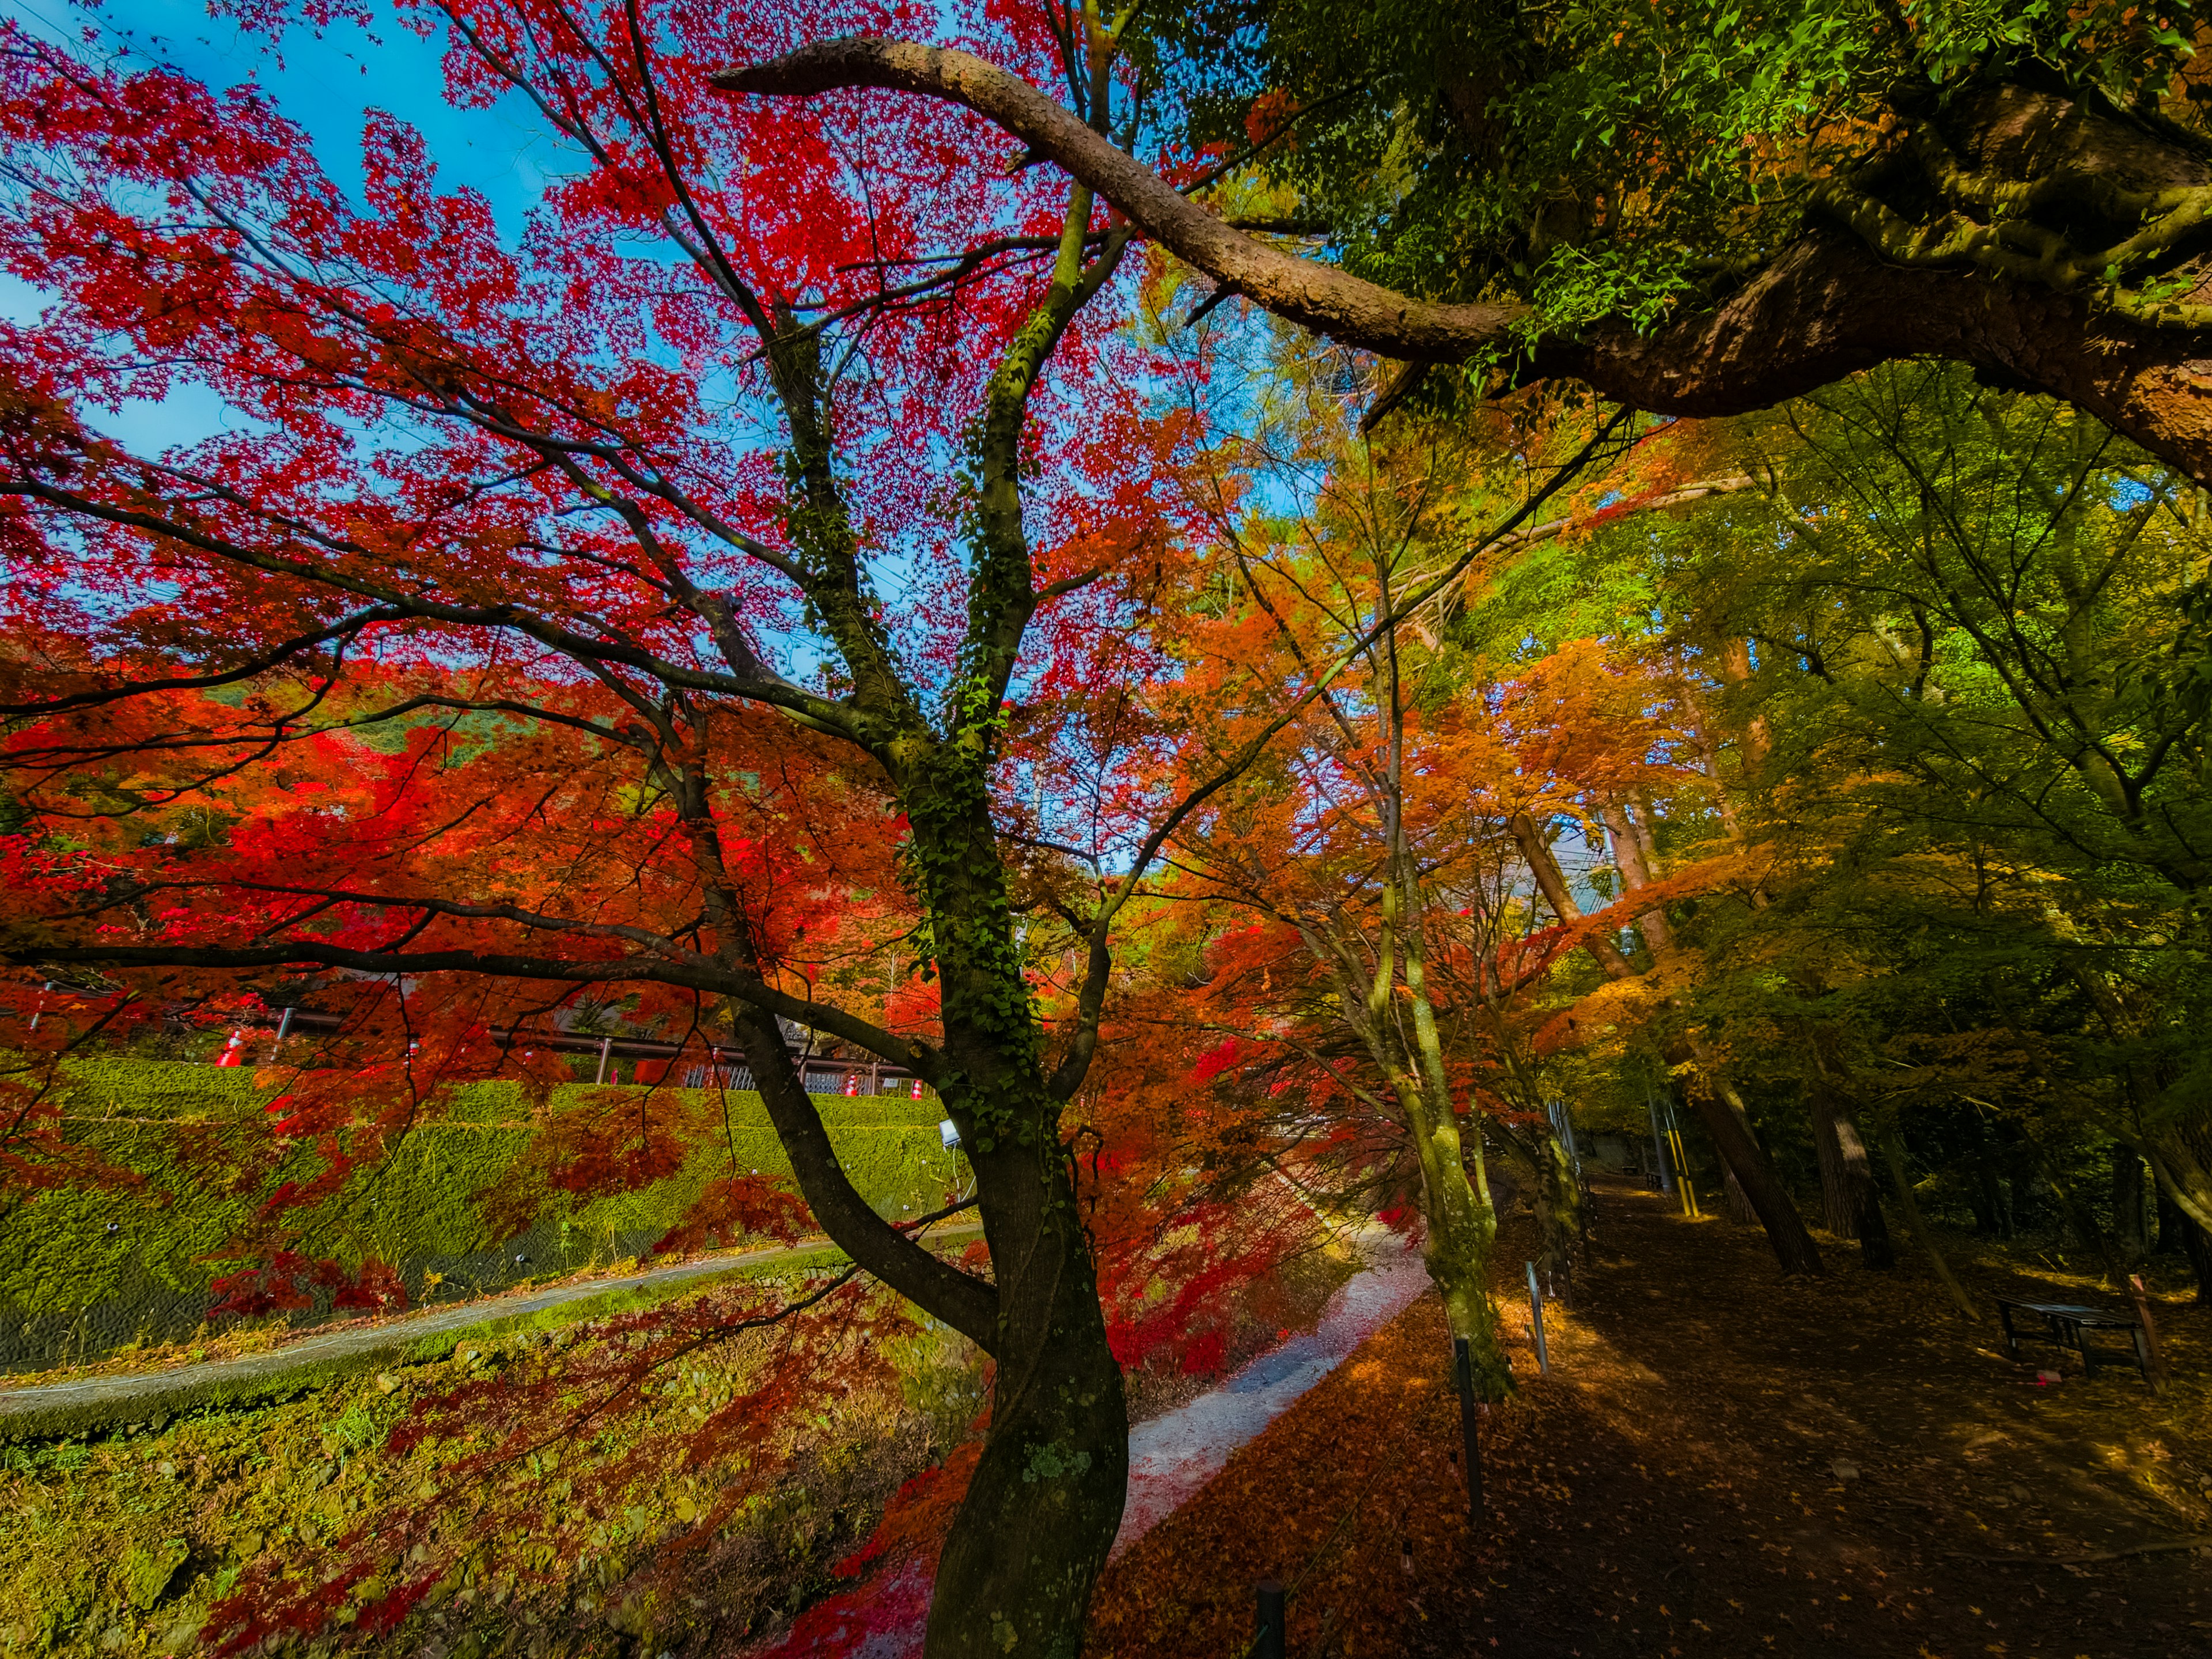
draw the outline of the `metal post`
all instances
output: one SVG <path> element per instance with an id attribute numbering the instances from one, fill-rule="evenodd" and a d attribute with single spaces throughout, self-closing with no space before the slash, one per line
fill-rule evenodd
<path id="1" fill-rule="evenodd" d="M 599 1051 L 598 1071 L 594 1085 L 605 1084 L 609 1065 L 612 1039 L 611 1036 L 603 1037 Z"/>
<path id="2" fill-rule="evenodd" d="M 1689 1175 L 1686 1148 L 1679 1127 L 1671 1130 L 1671 1144 L 1678 1169 L 1680 1172 L 1680 1189 L 1684 1213 L 1692 1218 L 1702 1218 L 1692 1182 Z"/>
<path id="3" fill-rule="evenodd" d="M 1531 1330 L 1540 1375 L 1549 1376 L 1548 1360 L 1543 1319 L 1543 1298 L 1534 1263 L 1531 1261 L 1526 1264 L 1531 1308 Z"/>
<path id="4" fill-rule="evenodd" d="M 282 1010 L 275 1042 L 280 1048 L 287 1038 L 295 1012 L 294 1006 L 287 1006 Z"/>
<path id="5" fill-rule="evenodd" d="M 1474 1396 L 1473 1361 L 1469 1338 L 1460 1336 L 1454 1339 L 1455 1382 L 1460 1400 L 1471 1523 L 1479 1527 L 1484 1516 L 1484 1497 L 1479 1434 L 1479 1407 Z"/>
<path id="6" fill-rule="evenodd" d="M 1251 1652 L 1255 1659 L 1285 1659 L 1286 1647 L 1285 1627 L 1285 1596 L 1284 1587 L 1279 1581 L 1265 1580 L 1257 1584 L 1255 1636 Z"/>

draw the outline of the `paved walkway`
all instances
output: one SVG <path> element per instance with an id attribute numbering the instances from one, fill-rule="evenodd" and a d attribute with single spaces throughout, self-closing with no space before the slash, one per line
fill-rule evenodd
<path id="1" fill-rule="evenodd" d="M 833 1249 L 824 1241 L 735 1253 L 625 1274 L 422 1310 L 374 1323 L 347 1322 L 262 1353 L 174 1366 L 158 1371 L 98 1376 L 69 1382 L 0 1388 L 0 1440 L 38 1437 L 173 1414 L 187 1407 L 234 1404 L 289 1393 L 400 1357 L 428 1339 L 523 1317 L 618 1292 L 735 1272 L 759 1270 Z M 927 1237 L 940 1240 L 975 1231 L 973 1224 L 932 1231 Z"/>

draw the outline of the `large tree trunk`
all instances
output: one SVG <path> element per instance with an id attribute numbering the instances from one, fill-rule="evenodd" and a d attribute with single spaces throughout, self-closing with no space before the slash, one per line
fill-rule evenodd
<path id="1" fill-rule="evenodd" d="M 2003 384 L 2048 392 L 2090 412 L 2202 483 L 2212 483 L 2212 329 L 2203 325 L 2201 264 L 2185 265 L 2172 303 L 2108 287 L 2096 250 L 2131 234 L 2187 236 L 2197 223 L 2171 197 L 2212 179 L 2212 164 L 2148 126 L 2058 93 L 1997 82 L 1942 107 L 1893 111 L 1900 139 L 1877 196 L 1839 173 L 1808 182 L 1808 227 L 1729 295 L 1652 331 L 1610 318 L 1541 343 L 1519 378 L 1574 377 L 1611 398 L 1659 413 L 1710 417 L 1765 407 L 1892 359 L 1929 356 L 1970 364 Z M 1414 364 L 1468 360 L 1500 346 L 1529 313 L 1521 303 L 1437 304 L 1397 293 L 1239 234 L 1024 80 L 970 54 L 906 42 L 845 37 L 714 77 L 726 90 L 808 97 L 837 87 L 891 88 L 957 102 L 975 110 L 1109 198 L 1146 236 L 1262 308 L 1348 343 Z"/>
<path id="2" fill-rule="evenodd" d="M 1842 1097 L 1833 1077 L 1824 1073 L 1813 1079 L 1808 1092 L 1814 1139 L 1820 1162 L 1824 1200 L 1830 1231 L 1842 1237 L 1858 1240 L 1863 1266 L 1885 1271 L 1895 1266 L 1894 1249 L 1883 1216 L 1863 1141 L 1847 1102 Z"/>
<path id="3" fill-rule="evenodd" d="M 972 1168 L 997 1290 L 996 1365 L 984 1449 L 940 1559 L 925 1641 L 927 1659 L 1076 1659 L 1093 1586 L 1119 1527 L 1126 1494 L 1127 1421 L 1121 1373 L 1110 1349 L 1059 1122 L 1060 1106 L 1045 1085 L 1042 1050 L 981 768 L 953 753 L 903 790 L 932 923 L 942 995 L 941 1093 Z"/>
<path id="4" fill-rule="evenodd" d="M 1127 1473 L 1127 1422 L 1121 1372 L 1109 1346 L 1088 1247 L 1058 1141 L 978 1133 L 974 1113 L 948 1099 L 975 1170 L 985 1234 L 998 1274 L 1000 1320 L 990 1419 L 982 1454 L 939 1562 L 925 1642 L 928 1659 L 1005 1659 L 1008 1654 L 1075 1659 L 1092 1589 L 1121 1520 Z"/>
<path id="5" fill-rule="evenodd" d="M 1824 1091 L 1816 1085 L 1807 1089 L 1806 1103 L 1821 1179 L 1823 1221 L 1827 1231 L 1838 1237 L 1854 1240 L 1858 1237 L 1856 1208 L 1849 1196 L 1841 1148 Z"/>

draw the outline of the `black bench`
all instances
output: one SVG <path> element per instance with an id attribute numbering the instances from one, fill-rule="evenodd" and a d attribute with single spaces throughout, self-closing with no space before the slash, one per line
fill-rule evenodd
<path id="1" fill-rule="evenodd" d="M 2020 1345 L 2022 1334 L 2014 1331 L 2011 1316 L 2014 1310 L 2039 1316 L 2047 1328 L 2051 1343 L 2075 1351 L 2081 1358 L 2086 1377 L 2094 1377 L 2097 1358 L 2087 1343 L 2086 1333 L 2095 1330 L 2125 1330 L 2132 1338 L 2134 1360 L 2146 1382 L 2150 1376 L 2149 1352 L 2145 1333 L 2136 1316 L 2081 1305 L 2038 1303 L 1996 1297 L 2008 1354 L 2016 1362 L 2021 1359 Z"/>

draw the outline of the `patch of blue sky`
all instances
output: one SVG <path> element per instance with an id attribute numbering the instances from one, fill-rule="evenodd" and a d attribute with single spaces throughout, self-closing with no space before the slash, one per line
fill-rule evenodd
<path id="1" fill-rule="evenodd" d="M 94 13 L 46 0 L 0 0 L 0 13 L 46 39 L 75 47 L 88 24 L 98 30 L 100 48 L 125 66 L 166 64 L 220 90 L 251 82 L 307 134 L 325 174 L 358 203 L 362 192 L 362 134 L 371 109 L 380 109 L 421 129 L 447 188 L 467 187 L 484 196 L 505 238 L 519 240 L 527 215 L 561 166 L 554 137 L 519 96 L 483 110 L 459 110 L 444 100 L 440 45 L 404 28 L 389 10 L 369 29 L 344 21 L 319 33 L 303 27 L 273 44 L 208 12 L 197 0 L 114 0 Z M 83 410 L 88 423 L 136 452 L 152 453 L 255 426 L 206 386 L 180 376 L 161 400 L 130 400 L 114 410 Z M 17 322 L 35 322 L 47 299 L 32 285 L 10 278 L 0 286 L 0 313 Z"/>
<path id="2" fill-rule="evenodd" d="M 94 22 L 124 63 L 166 63 L 220 89 L 251 82 L 265 90 L 277 109 L 305 131 L 331 180 L 359 199 L 362 182 L 361 137 L 370 109 L 382 110 L 421 129 L 447 187 L 467 186 L 486 198 L 504 234 L 514 238 L 551 177 L 564 170 L 555 137 L 519 94 L 484 109 L 458 109 L 445 100 L 441 42 L 413 33 L 386 7 L 368 28 L 343 20 L 319 33 L 303 25 L 274 44 L 211 14 L 201 0 L 110 0 L 95 15 L 49 0 L 0 0 L 0 11 L 52 39 L 73 42 L 88 21 Z"/>

